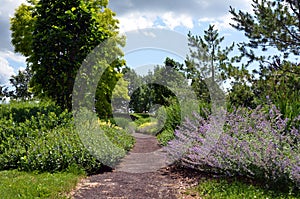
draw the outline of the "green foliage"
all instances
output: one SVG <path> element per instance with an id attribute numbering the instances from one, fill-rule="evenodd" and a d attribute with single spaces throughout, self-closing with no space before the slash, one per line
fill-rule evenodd
<path id="1" fill-rule="evenodd" d="M 108 120 L 108 119 L 113 117 L 112 102 L 112 97 L 114 97 L 114 100 L 118 100 L 120 101 L 115 101 L 117 105 L 123 104 L 123 101 L 127 101 L 130 97 L 128 95 L 127 82 L 123 80 L 122 76 L 124 75 L 113 68 L 118 68 L 122 67 L 122 61 L 118 61 L 115 66 L 109 66 L 104 72 L 99 82 L 96 90 L 95 99 L 96 99 L 95 106 L 96 111 L 99 117 L 102 119 Z M 113 107 L 122 109 L 124 107 L 120 106 L 122 107 Z M 119 84 L 117 83 L 121 83 L 121 85 Z"/>
<path id="2" fill-rule="evenodd" d="M 157 115 L 157 116 L 159 123 L 163 123 L 165 125 L 164 126 L 161 131 L 157 136 L 157 138 L 160 144 L 165 145 L 167 145 L 168 141 L 172 140 L 174 137 L 174 131 L 179 124 L 180 126 L 181 120 L 181 112 L 180 105 L 174 101 L 173 100 L 173 104 L 170 106 L 166 107 L 162 107 L 158 110 Z"/>
<path id="3" fill-rule="evenodd" d="M 266 198 L 279 199 L 284 198 L 295 199 L 300 197 L 300 194 L 288 193 L 284 193 L 277 191 L 263 189 L 256 185 L 251 184 L 235 179 L 227 180 L 229 179 L 208 179 L 206 180 L 201 180 L 196 188 L 192 189 L 199 193 L 200 197 L 208 198 L 215 199 L 213 198 L 224 199 L 229 199 L 252 198 Z"/>
<path id="4" fill-rule="evenodd" d="M 34 30 L 34 25 L 36 21 L 37 17 L 33 15 L 33 11 L 34 13 L 36 8 L 37 3 L 33 1 L 32 0 L 30 4 L 22 4 L 17 8 L 15 12 L 14 17 L 12 17 L 10 22 L 11 24 L 10 30 L 12 31 L 12 43 L 15 47 L 15 51 L 20 53 L 24 55 L 26 57 L 30 56 L 32 53 L 32 39 L 33 35 L 32 34 Z"/>
<path id="5" fill-rule="evenodd" d="M 129 126 L 132 121 L 131 118 L 127 118 L 120 116 L 116 116 L 118 117 L 115 117 L 112 119 L 111 120 L 113 123 L 120 127 L 124 129 Z"/>
<path id="6" fill-rule="evenodd" d="M 300 39 L 299 34 L 300 25 L 299 20 L 299 11 L 300 7 L 299 0 L 291 1 L 293 0 L 252 0 L 253 15 L 247 12 L 239 11 L 238 12 L 232 7 L 229 12 L 233 15 L 233 20 L 237 23 L 233 27 L 240 31 L 244 32 L 249 41 L 239 45 L 242 52 L 243 56 L 247 56 L 251 61 L 256 60 L 262 60 L 266 57 L 257 57 L 253 49 L 261 47 L 262 50 L 266 50 L 271 47 L 275 47 L 280 51 L 284 53 L 284 57 L 287 57 L 291 53 L 295 55 L 299 55 L 299 43 Z"/>
<path id="7" fill-rule="evenodd" d="M 35 173 L 23 172 L 15 170 L 3 171 L 0 172 L 0 191 L 2 199 L 21 198 L 48 198 L 52 199 L 67 198 L 67 194 L 75 188 L 77 184 L 84 175 L 84 174 L 74 167 L 73 172 L 51 173 Z"/>
<path id="8" fill-rule="evenodd" d="M 154 118 L 152 120 L 152 117 L 150 122 L 143 123 L 142 125 L 141 125 L 137 127 L 137 131 L 141 133 L 153 135 L 156 135 L 159 131 L 160 129 L 158 125 L 158 121 Z"/>
<path id="9" fill-rule="evenodd" d="M 76 131 L 79 135 L 81 140 L 84 145 L 92 155 L 98 159 L 102 163 L 110 167 L 114 167 L 126 154 L 126 149 L 128 150 L 132 147 L 134 143 L 134 139 L 130 136 L 122 129 L 117 127 L 110 123 L 100 121 L 96 114 L 86 109 L 82 109 L 76 112 L 75 123 Z"/>
<path id="10" fill-rule="evenodd" d="M 60 110 L 54 108 L 51 102 L 47 106 L 42 103 L 17 103 L 9 105 L 3 105 L 2 115 L 6 115 L 0 119 L 0 170 L 7 169 L 13 169 L 17 168 L 21 170 L 30 171 L 36 170 L 43 171 L 59 171 L 66 170 L 72 165 L 76 165 L 88 172 L 93 172 L 101 168 L 102 165 L 99 160 L 95 158 L 82 142 L 82 137 L 79 137 L 78 131 L 75 131 L 74 125 L 71 114 L 65 111 L 57 113 L 52 110 Z M 133 145 L 134 141 L 132 137 L 119 129 L 110 126 L 104 129 L 107 136 L 112 142 L 123 150 L 129 150 Z M 82 125 L 89 135 L 93 133 L 89 131 L 87 126 Z M 103 151 L 101 155 L 107 156 L 110 151 Z M 7 117 L 7 111 L 13 110 L 11 114 Z M 21 116 L 23 117 L 17 117 L 23 112 L 28 113 Z"/>
<path id="11" fill-rule="evenodd" d="M 227 99 L 228 103 L 228 107 L 227 107 L 229 111 L 233 111 L 231 110 L 235 107 L 243 106 L 242 107 L 256 108 L 257 104 L 255 100 L 257 96 L 255 96 L 254 92 L 251 86 L 247 85 L 246 83 L 238 82 L 234 82 L 228 94 Z"/>
<path id="12" fill-rule="evenodd" d="M 192 35 L 189 31 L 188 37 L 190 49 L 190 56 L 187 57 L 187 62 L 191 63 L 189 70 L 195 72 L 195 77 L 202 79 L 211 77 L 213 82 L 222 80 L 223 79 L 228 65 L 231 65 L 228 58 L 228 54 L 233 50 L 234 44 L 222 50 L 220 45 L 224 39 L 224 37 L 219 37 L 218 30 L 215 30 L 213 25 L 210 25 L 208 29 L 204 31 L 204 37 L 196 36 Z M 221 78 L 219 76 L 221 71 L 223 73 Z"/>
<path id="13" fill-rule="evenodd" d="M 239 49 L 241 53 L 239 59 L 244 57 L 248 58 L 247 66 L 254 61 L 258 61 L 261 69 L 252 71 L 255 75 L 250 76 L 248 75 L 245 76 L 250 86 L 246 86 L 241 79 L 235 84 L 235 88 L 231 90 L 230 97 L 231 103 L 235 105 L 243 105 L 253 107 L 262 104 L 266 104 L 270 101 L 276 105 L 280 110 L 284 117 L 288 117 L 292 121 L 300 112 L 300 105 L 299 92 L 300 88 L 299 79 L 300 75 L 298 59 L 299 53 L 299 8 L 299 0 L 292 1 L 290 0 L 253 0 L 252 6 L 253 10 L 252 14 L 242 11 L 237 11 L 233 8 L 229 9 L 236 23 L 231 25 L 236 29 L 245 33 L 248 41 L 239 44 Z M 269 48 L 273 52 L 267 57 L 256 51 L 267 51 Z"/>
<path id="14" fill-rule="evenodd" d="M 102 126 L 101 129 L 105 131 L 105 135 L 117 146 L 120 148 L 124 149 L 127 151 L 134 147 L 133 146 L 135 142 L 134 138 L 130 135 L 127 132 L 127 131 L 113 125 L 111 126 Z"/>
<path id="15" fill-rule="evenodd" d="M 28 65 L 24 71 L 19 70 L 17 75 L 14 75 L 9 79 L 11 86 L 15 89 L 11 91 L 7 91 L 9 90 L 8 87 L 5 88 L 3 92 L 4 97 L 8 97 L 12 100 L 28 100 L 32 98 L 32 93 L 30 92 L 29 83 L 30 80 L 32 76 L 32 74 Z"/>
<path id="16" fill-rule="evenodd" d="M 37 2 L 28 1 L 28 5 L 22 4 L 16 11 L 15 15 L 11 20 L 12 42 L 15 47 L 16 51 L 28 57 L 28 64 L 33 73 L 33 76 L 30 82 L 33 89 L 33 93 L 41 97 L 48 97 L 54 100 L 62 107 L 71 110 L 72 94 L 75 77 L 83 61 L 86 57 L 94 48 L 107 39 L 117 35 L 117 25 L 118 21 L 114 19 L 114 14 L 111 10 L 107 8 L 108 1 L 99 1 L 95 2 L 80 0 L 67 1 L 69 2 L 59 1 L 35 1 Z"/>
<path id="17" fill-rule="evenodd" d="M 283 115 L 283 117 L 287 117 L 291 121 L 300 114 L 300 69 L 298 65 L 295 65 L 288 62 L 281 63 L 281 68 L 271 68 L 269 69 L 262 67 L 258 73 L 260 73 L 260 76 L 258 80 L 254 81 L 253 91 L 256 96 L 256 104 L 267 104 L 271 101 L 273 103 L 278 107 Z"/>
<path id="18" fill-rule="evenodd" d="M 190 55 L 187 56 L 186 61 L 186 68 L 184 69 L 189 79 L 192 79 L 192 86 L 197 94 L 198 99 L 207 103 L 211 102 L 210 96 L 209 89 L 211 89 L 208 84 L 207 80 L 214 82 L 220 83 L 231 75 L 228 71 L 233 68 L 228 56 L 233 49 L 234 43 L 230 46 L 222 49 L 220 44 L 223 42 L 224 38 L 219 36 L 218 30 L 215 30 L 214 26 L 210 25 L 208 29 L 204 31 L 204 36 L 193 35 L 189 31 L 188 38 L 190 49 Z"/>
<path id="19" fill-rule="evenodd" d="M 70 165 L 75 164 L 79 165 L 87 171 L 90 172 L 101 167 L 101 164 L 92 156 L 89 153 L 82 144 L 77 134 L 73 129 L 70 119 L 70 116 L 66 111 L 57 116 L 54 112 L 49 112 L 48 115 L 38 113 L 36 117 L 31 116 L 30 120 L 26 119 L 25 122 L 15 122 L 11 117 L 9 120 L 5 119 L 0 119 L 1 125 L 0 163 L 0 170 L 15 168 L 27 171 L 39 170 L 42 171 L 59 171 L 67 169 Z"/>
<path id="20" fill-rule="evenodd" d="M 300 71 L 298 66 L 288 62 L 285 62 L 280 65 L 280 69 L 272 66 L 267 67 L 261 66 L 260 70 L 255 70 L 254 73 L 259 75 L 258 78 L 254 78 L 250 80 L 250 84 L 243 82 L 234 82 L 227 97 L 228 97 L 228 102 L 229 111 L 232 107 L 239 106 L 243 106 L 253 108 L 257 107 L 259 105 L 266 105 L 271 102 L 275 104 L 279 109 L 282 114 L 282 118 L 289 118 L 289 123 L 296 117 L 300 114 L 300 75 L 299 77 Z"/>
<path id="21" fill-rule="evenodd" d="M 125 75 L 126 80 L 130 82 L 129 87 L 129 94 L 131 98 L 129 105 L 129 109 L 135 112 L 140 113 L 145 113 L 150 112 L 153 107 L 158 104 L 168 106 L 168 98 L 176 96 L 170 88 L 178 88 L 178 81 L 181 81 L 184 75 L 182 73 L 178 72 L 176 68 L 172 66 L 166 64 L 170 64 L 170 59 L 165 62 L 165 66 L 156 66 L 153 71 L 149 71 L 147 75 L 143 77 L 139 76 L 132 70 L 128 70 Z"/>
<path id="22" fill-rule="evenodd" d="M 135 118 L 134 119 L 134 123 L 138 126 L 139 126 L 145 123 L 151 122 L 150 114 L 146 113 L 135 113 L 131 114 L 131 117 Z"/>
<path id="23" fill-rule="evenodd" d="M 160 133 L 157 136 L 158 141 L 161 145 L 166 146 L 170 140 L 174 139 L 175 135 L 174 137 L 174 130 L 170 129 L 166 129 L 164 130 Z"/>
<path id="24" fill-rule="evenodd" d="M 45 116 L 48 116 L 49 113 L 53 113 L 56 115 L 60 115 L 63 111 L 61 108 L 54 103 L 50 101 L 40 101 L 42 102 L 37 101 L 17 102 L 12 101 L 10 104 L 1 104 L 0 107 L 0 118 L 9 120 L 11 118 L 14 122 L 18 123 L 22 123 L 26 121 L 26 119 L 30 120 L 32 117 L 35 118 L 39 115 L 38 114 Z M 54 123 L 53 128 L 55 124 Z"/>

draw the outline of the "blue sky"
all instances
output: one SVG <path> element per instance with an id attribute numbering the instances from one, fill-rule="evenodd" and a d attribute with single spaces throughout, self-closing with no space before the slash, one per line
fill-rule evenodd
<path id="1" fill-rule="evenodd" d="M 137 29 L 150 28 L 162 28 L 175 31 L 185 36 L 190 31 L 195 35 L 203 35 L 203 31 L 208 28 L 209 24 L 213 24 L 220 31 L 220 36 L 224 36 L 225 38 L 223 45 L 229 45 L 233 42 L 237 42 L 245 40 L 243 33 L 237 31 L 231 27 L 229 23 L 233 23 L 230 13 L 228 12 L 230 6 L 242 10 L 251 12 L 251 0 L 229 0 L 225 1 L 215 0 L 191 0 L 187 1 L 179 0 L 155 0 L 151 1 L 131 0 L 111 0 L 109 6 L 112 10 L 117 12 L 117 16 L 120 22 L 120 28 L 121 32 L 125 32 Z M 141 50 L 125 55 L 125 57 L 128 66 L 135 68 L 144 66 L 150 64 L 162 64 L 166 56 L 173 58 L 178 61 L 183 62 L 179 57 L 165 52 L 154 50 L 150 51 L 149 49 L 145 50 Z"/>
<path id="2" fill-rule="evenodd" d="M 149 28 L 160 28 L 175 31 L 180 34 L 185 35 L 190 31 L 194 34 L 202 35 L 203 31 L 207 29 L 209 24 L 214 24 L 219 31 L 221 36 L 225 36 L 224 46 L 233 42 L 238 42 L 245 39 L 243 34 L 233 29 L 229 24 L 231 22 L 231 17 L 228 11 L 230 6 L 246 11 L 251 11 L 251 0 L 229 0 L 225 1 L 215 0 L 154 0 L 150 1 L 136 0 L 111 0 L 109 6 L 113 11 L 117 13 L 117 17 L 120 22 L 120 32 L 126 32 L 138 29 Z M 1 0 L 0 15 L 0 84 L 6 83 L 11 75 L 16 74 L 18 70 L 26 67 L 25 57 L 15 53 L 10 41 L 9 19 L 13 16 L 14 11 L 21 3 L 25 3 L 27 0 Z M 133 68 L 142 67 L 149 64 L 162 64 L 166 56 L 170 56 L 178 61 L 182 61 L 179 57 L 162 51 L 152 50 L 147 49 L 133 52 L 126 55 L 127 64 Z"/>

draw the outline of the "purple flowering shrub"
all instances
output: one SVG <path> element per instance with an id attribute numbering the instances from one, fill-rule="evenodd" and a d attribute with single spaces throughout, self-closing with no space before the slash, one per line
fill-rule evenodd
<path id="1" fill-rule="evenodd" d="M 175 131 L 175 139 L 169 142 L 166 148 L 170 157 L 183 165 L 205 171 L 213 172 L 221 174 L 245 176 L 259 180 L 263 180 L 270 185 L 280 185 L 287 186 L 287 183 L 299 188 L 300 186 L 300 130 L 299 125 L 288 127 L 287 125 L 288 119 L 282 119 L 280 113 L 275 106 L 270 106 L 266 112 L 261 106 L 253 110 L 243 108 L 239 108 L 232 112 L 227 114 L 225 124 L 223 127 L 223 131 L 220 136 L 216 136 L 214 141 L 207 143 L 207 139 L 214 136 L 210 134 L 220 135 L 219 132 L 214 132 L 215 126 L 218 122 L 215 117 L 209 115 L 207 120 L 195 114 L 192 120 L 187 118 L 185 122 L 179 129 Z M 300 117 L 292 123 L 299 123 Z"/>

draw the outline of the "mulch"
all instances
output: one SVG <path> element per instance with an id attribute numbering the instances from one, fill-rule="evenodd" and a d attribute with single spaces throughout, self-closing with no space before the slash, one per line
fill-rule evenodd
<path id="1" fill-rule="evenodd" d="M 158 199 L 195 198 L 199 198 L 197 195 L 192 193 L 189 195 L 185 194 L 187 188 L 197 185 L 200 179 L 206 176 L 196 171 L 190 169 L 182 168 L 175 165 L 162 168 L 155 172 L 137 173 L 131 173 L 113 170 L 104 172 L 100 174 L 90 176 L 82 181 L 71 194 L 71 197 L 78 199 L 149 199 Z M 160 148 L 155 137 L 149 137 L 147 138 L 136 138 L 136 143 L 131 152 L 138 153 L 145 153 L 154 151 Z"/>

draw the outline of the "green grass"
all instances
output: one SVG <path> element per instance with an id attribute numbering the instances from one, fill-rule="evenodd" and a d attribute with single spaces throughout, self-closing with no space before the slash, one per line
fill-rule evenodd
<path id="1" fill-rule="evenodd" d="M 277 192 L 272 190 L 268 190 L 246 183 L 235 180 L 231 182 L 224 180 L 208 179 L 210 180 L 202 180 L 197 187 L 190 190 L 187 192 L 197 192 L 201 198 L 208 199 L 249 199 L 247 198 L 255 199 L 253 198 L 262 199 L 293 199 L 300 198 L 300 194 L 291 193 L 287 193 Z"/>
<path id="2" fill-rule="evenodd" d="M 20 198 L 24 199 L 40 198 L 51 198 L 55 199 L 60 198 L 67 198 L 67 193 L 74 189 L 79 180 L 85 176 L 79 173 L 74 172 L 53 173 L 55 174 L 47 173 L 39 173 L 41 174 L 34 173 L 22 172 L 15 170 L 9 170 L 5 171 L 0 171 L 0 199 L 11 199 Z"/>

